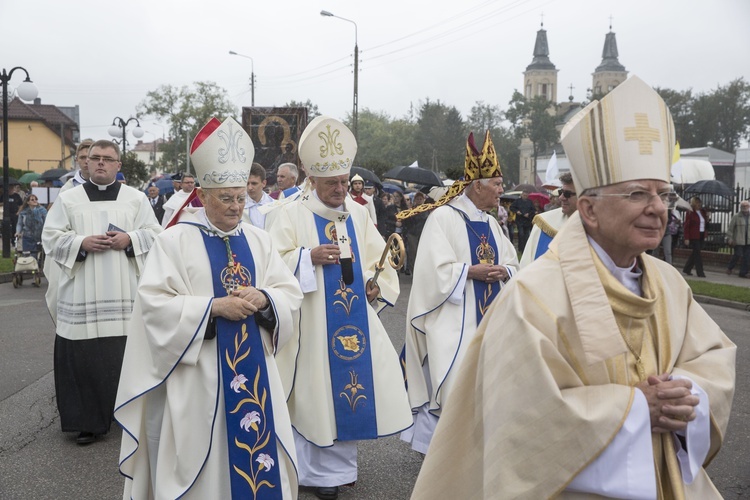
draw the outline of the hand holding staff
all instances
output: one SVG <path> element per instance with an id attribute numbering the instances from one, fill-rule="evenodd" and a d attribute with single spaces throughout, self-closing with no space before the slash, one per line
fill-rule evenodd
<path id="1" fill-rule="evenodd" d="M 379 262 L 376 266 L 376 270 L 373 278 L 372 279 L 372 288 L 376 286 L 379 275 L 385 268 L 385 261 L 388 259 L 389 264 L 397 271 L 404 266 L 406 259 L 406 254 L 403 240 L 399 234 L 394 233 L 389 236 Z"/>

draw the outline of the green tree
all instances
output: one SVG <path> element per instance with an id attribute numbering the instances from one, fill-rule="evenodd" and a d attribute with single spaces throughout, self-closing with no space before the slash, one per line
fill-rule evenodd
<path id="1" fill-rule="evenodd" d="M 440 172 L 463 165 L 465 148 L 466 128 L 460 113 L 455 107 L 446 105 L 438 101 L 432 103 L 428 98 L 420 108 L 417 124 L 418 130 L 416 142 L 416 149 L 419 166 Z"/>
<path id="2" fill-rule="evenodd" d="M 417 125 L 405 119 L 392 119 L 386 112 L 374 111 L 366 108 L 360 112 L 358 119 L 358 152 L 354 164 L 367 168 L 380 175 L 392 167 L 411 163 L 416 159 L 415 146 L 415 139 L 417 131 Z"/>
<path id="3" fill-rule="evenodd" d="M 237 115 L 237 109 L 229 99 L 226 90 L 211 82 L 196 82 L 191 86 L 184 86 L 179 88 L 171 85 L 164 85 L 153 91 L 148 92 L 146 97 L 137 107 L 137 114 L 138 118 L 151 117 L 168 121 L 170 140 L 163 146 L 164 155 L 162 163 L 170 170 L 182 170 L 187 168 L 187 149 L 188 143 L 205 124 L 213 117 L 223 121 L 227 117 Z"/>
<path id="4" fill-rule="evenodd" d="M 536 96 L 530 100 L 515 90 L 505 117 L 511 122 L 512 129 L 517 139 L 527 138 L 532 143 L 533 171 L 533 176 L 536 177 L 536 166 L 538 155 L 546 151 L 559 141 L 559 134 L 556 128 L 555 117 L 556 105 L 542 96 Z"/>
<path id="5" fill-rule="evenodd" d="M 509 128 L 499 127 L 492 134 L 492 138 L 495 149 L 498 155 L 505 186 L 511 186 L 517 185 L 520 181 L 520 140 Z"/>
<path id="6" fill-rule="evenodd" d="M 694 144 L 693 130 L 692 123 L 694 118 L 693 113 L 693 98 L 691 90 L 683 91 L 676 91 L 671 89 L 655 88 L 665 102 L 672 115 L 675 128 L 676 139 L 680 143 L 681 147 L 691 147 L 687 145 Z"/>
<path id="7" fill-rule="evenodd" d="M 139 159 L 136 153 L 128 150 L 122 158 L 122 162 L 121 171 L 130 186 L 138 188 L 146 181 L 149 179 L 149 174 L 147 164 Z"/>
<path id="8" fill-rule="evenodd" d="M 739 78 L 722 87 L 718 88 L 712 95 L 712 102 L 715 107 L 711 113 L 714 118 L 716 125 L 711 140 L 714 146 L 725 151 L 732 152 L 739 147 L 742 140 L 750 137 L 750 85 L 743 78 Z"/>
<path id="9" fill-rule="evenodd" d="M 484 135 L 485 130 L 489 130 L 494 137 L 495 130 L 499 129 L 503 120 L 503 113 L 499 106 L 495 105 L 486 104 L 482 101 L 476 101 L 474 106 L 471 109 L 470 115 L 467 118 L 467 125 L 470 131 L 475 132 L 475 135 Z"/>
<path id="10" fill-rule="evenodd" d="M 308 114 L 308 122 L 321 114 L 319 111 L 318 106 L 308 99 L 304 103 L 298 101 L 292 100 L 286 103 L 284 107 L 302 107 L 307 108 Z"/>

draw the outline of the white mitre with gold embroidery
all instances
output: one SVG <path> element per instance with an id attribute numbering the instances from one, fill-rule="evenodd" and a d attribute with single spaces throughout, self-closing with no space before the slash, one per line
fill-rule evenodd
<path id="1" fill-rule="evenodd" d="M 232 118 L 227 118 L 223 123 L 213 117 L 198 133 L 192 143 L 190 153 L 191 160 L 195 169 L 197 178 L 202 188 L 246 187 L 255 151 L 251 138 L 237 121 Z"/>
<path id="2" fill-rule="evenodd" d="M 299 156 L 309 176 L 318 177 L 330 177 L 349 174 L 357 149 L 357 142 L 352 132 L 341 122 L 333 118 L 321 115 L 312 120 L 303 131 L 299 141 Z"/>
<path id="3" fill-rule="evenodd" d="M 562 130 L 561 141 L 571 165 L 572 176 L 578 193 L 586 189 L 638 179 L 655 179 L 669 182 L 671 161 L 675 142 L 674 126 L 671 115 L 660 95 L 637 76 L 632 76 L 598 101 L 593 101 L 570 120 Z"/>

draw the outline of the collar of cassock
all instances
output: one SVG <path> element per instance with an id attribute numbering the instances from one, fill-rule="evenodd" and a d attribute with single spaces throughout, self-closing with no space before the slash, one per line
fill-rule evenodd
<path id="1" fill-rule="evenodd" d="M 629 267 L 618 267 L 613 260 L 596 241 L 587 235 L 588 241 L 597 254 L 604 265 L 618 281 L 630 291 L 638 296 L 642 296 L 642 289 L 639 280 L 642 275 L 642 271 L 638 266 L 637 258 Z"/>
<path id="2" fill-rule="evenodd" d="M 350 215 L 344 204 L 337 208 L 331 208 L 326 205 L 318 198 L 317 194 L 314 190 L 304 194 L 300 199 L 302 204 L 311 211 L 321 217 L 334 223 L 340 252 L 340 259 L 351 259 L 351 247 L 347 229 L 346 222 Z"/>
<path id="3" fill-rule="evenodd" d="M 119 182 L 115 179 L 113 182 L 106 185 L 100 185 L 90 180 L 91 184 L 92 184 L 97 187 L 99 191 L 104 191 L 110 186 L 112 186 L 115 182 Z"/>
<path id="4" fill-rule="evenodd" d="M 195 216 L 198 220 L 203 225 L 202 229 L 203 229 L 211 235 L 216 236 L 223 238 L 230 236 L 238 236 L 241 232 L 239 223 L 235 228 L 228 232 L 223 231 L 211 223 L 208 219 L 206 215 L 205 209 L 201 208 L 195 212 Z"/>

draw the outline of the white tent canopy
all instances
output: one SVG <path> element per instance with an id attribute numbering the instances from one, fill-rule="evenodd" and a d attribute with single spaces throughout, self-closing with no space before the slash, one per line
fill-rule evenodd
<path id="1" fill-rule="evenodd" d="M 683 157 L 672 166 L 671 171 L 672 182 L 676 184 L 692 184 L 701 180 L 708 180 L 715 179 L 715 174 L 713 166 L 708 160 L 702 159 L 691 159 Z"/>

